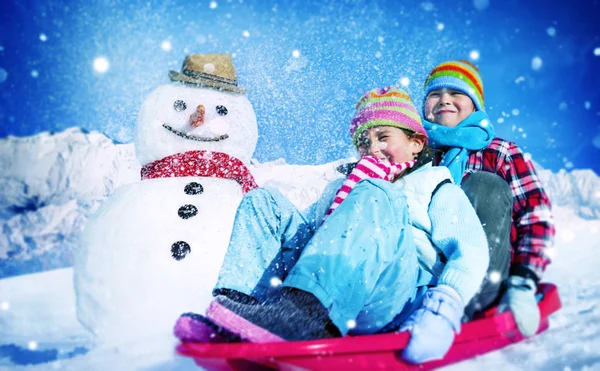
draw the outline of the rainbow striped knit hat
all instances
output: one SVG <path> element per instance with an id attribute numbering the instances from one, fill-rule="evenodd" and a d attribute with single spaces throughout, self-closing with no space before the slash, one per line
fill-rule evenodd
<path id="1" fill-rule="evenodd" d="M 484 111 L 484 101 L 483 86 L 480 73 L 477 67 L 471 63 L 465 60 L 458 60 L 454 61 L 448 61 L 440 64 L 431 71 L 425 82 L 425 97 L 433 90 L 443 88 L 447 88 L 461 91 L 471 98 L 477 110 Z"/>
<path id="2" fill-rule="evenodd" d="M 406 91 L 398 87 L 392 86 L 384 88 L 376 88 L 364 94 L 359 100 L 356 106 L 356 114 L 350 125 L 350 132 L 354 145 L 357 146 L 359 136 L 367 129 L 378 126 L 391 126 L 410 130 L 423 135 L 427 139 L 427 133 L 424 128 L 419 114 Z"/>

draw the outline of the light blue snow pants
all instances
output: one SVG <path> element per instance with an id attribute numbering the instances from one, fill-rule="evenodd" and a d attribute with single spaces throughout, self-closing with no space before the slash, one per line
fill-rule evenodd
<path id="1" fill-rule="evenodd" d="M 417 293 L 418 264 L 405 195 L 400 188 L 386 181 L 369 179 L 359 182 L 343 203 L 329 216 L 321 227 L 314 231 L 310 222 L 280 193 L 273 189 L 259 188 L 248 193 L 243 199 L 238 209 L 229 246 L 216 287 L 233 289 L 263 300 L 274 291 L 282 280 L 284 286 L 297 288 L 312 293 L 329 311 L 330 318 L 342 334 L 368 334 L 395 327 L 407 317 L 414 306 Z"/>

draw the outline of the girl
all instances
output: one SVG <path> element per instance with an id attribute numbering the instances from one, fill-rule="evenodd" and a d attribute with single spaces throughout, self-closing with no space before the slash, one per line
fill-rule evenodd
<path id="1" fill-rule="evenodd" d="M 424 124 L 432 146 L 442 149 L 442 155 L 434 162 L 448 167 L 456 184 L 460 185 L 471 201 L 484 227 L 490 249 L 490 263 L 487 277 L 478 293 L 467 306 L 466 313 L 469 319 L 476 312 L 495 305 L 504 284 L 507 289 L 501 300 L 499 310 L 511 309 L 520 332 L 525 336 L 531 336 L 538 331 L 540 316 L 535 296 L 537 285 L 550 259 L 546 253 L 553 243 L 554 229 L 550 203 L 533 166 L 516 144 L 497 137 L 484 108 L 483 86 L 479 70 L 467 60 L 442 62 L 431 71 L 425 82 Z"/>
<path id="2" fill-rule="evenodd" d="M 305 217 L 276 190 L 261 188 L 249 192 L 239 206 L 228 251 L 214 293 L 216 297 L 207 310 L 206 317 L 185 313 L 176 324 L 175 334 L 185 340 L 205 341 L 210 333 L 228 338 L 259 342 L 314 339 L 355 334 L 370 334 L 401 329 L 411 330 L 411 340 L 403 355 L 408 362 L 418 363 L 444 357 L 459 330 L 465 304 L 472 298 L 483 279 L 488 263 L 488 250 L 484 232 L 474 210 L 462 190 L 451 182 L 447 167 L 431 167 L 431 153 L 426 144 L 428 139 L 419 115 L 405 91 L 396 87 L 370 90 L 360 98 L 350 130 L 354 144 L 362 158 L 347 178 L 331 183 Z"/>

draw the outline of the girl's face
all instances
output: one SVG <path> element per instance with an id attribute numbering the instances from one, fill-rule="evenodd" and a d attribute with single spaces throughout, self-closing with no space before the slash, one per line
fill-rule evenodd
<path id="1" fill-rule="evenodd" d="M 448 127 L 454 127 L 475 111 L 475 107 L 472 101 L 467 95 L 460 91 L 452 89 L 443 88 L 434 90 L 427 95 L 425 103 L 425 117 L 428 121 Z"/>
<path id="2" fill-rule="evenodd" d="M 397 127 L 385 126 L 374 127 L 364 131 L 358 139 L 358 151 L 361 158 L 368 155 L 371 155 L 383 160 L 397 163 L 401 163 L 413 160 L 416 154 L 422 151 L 424 144 L 424 138 L 417 136 L 410 137 Z"/>

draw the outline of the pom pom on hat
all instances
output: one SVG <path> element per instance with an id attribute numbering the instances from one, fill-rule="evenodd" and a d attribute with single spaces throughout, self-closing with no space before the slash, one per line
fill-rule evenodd
<path id="1" fill-rule="evenodd" d="M 413 131 L 422 135 L 427 139 L 427 134 L 422 124 L 421 117 L 412 102 L 409 95 L 403 89 L 393 86 L 383 88 L 376 88 L 364 94 L 359 100 L 356 106 L 356 114 L 350 125 L 350 132 L 354 145 L 357 146 L 358 140 L 362 132 L 370 128 L 378 126 L 390 126 Z"/>
<path id="2" fill-rule="evenodd" d="M 480 73 L 477 67 L 471 63 L 465 60 L 457 60 L 453 61 L 448 61 L 440 64 L 433 69 L 428 76 L 425 82 L 425 97 L 433 90 L 444 88 L 457 90 L 462 92 L 471 98 L 477 110 L 484 111 L 484 101 L 483 86 Z"/>

